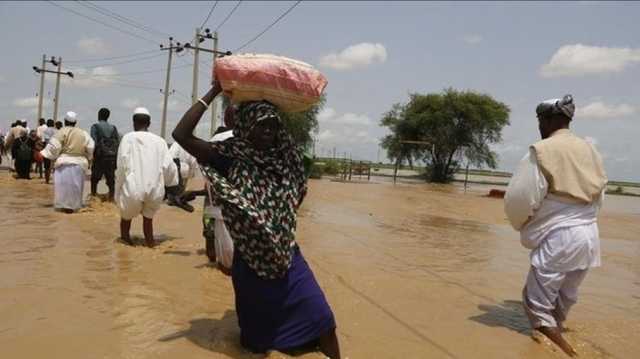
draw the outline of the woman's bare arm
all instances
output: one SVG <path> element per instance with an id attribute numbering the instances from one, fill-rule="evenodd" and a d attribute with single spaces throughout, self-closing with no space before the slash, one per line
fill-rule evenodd
<path id="1" fill-rule="evenodd" d="M 217 156 L 212 149 L 209 142 L 194 136 L 193 132 L 207 108 L 199 101 L 190 107 L 188 111 L 183 116 L 172 133 L 174 140 L 180 144 L 180 146 L 197 159 L 199 163 L 208 163 Z M 202 99 L 205 103 L 210 104 L 213 100 L 223 90 L 216 80 L 212 87 Z"/>

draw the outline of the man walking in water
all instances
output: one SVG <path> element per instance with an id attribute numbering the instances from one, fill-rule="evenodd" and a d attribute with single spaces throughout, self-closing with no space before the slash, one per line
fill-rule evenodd
<path id="1" fill-rule="evenodd" d="M 510 181 L 505 198 L 505 211 L 513 227 L 520 232 L 522 245 L 530 250 L 531 265 L 523 292 L 523 306 L 534 330 L 544 334 L 570 356 L 576 355 L 575 349 L 562 337 L 563 324 L 572 305 L 577 302 L 578 287 L 585 277 L 589 268 L 600 266 L 600 246 L 597 222 L 597 215 L 602 203 L 607 180 L 600 155 L 592 145 L 572 133 L 568 128 L 576 109 L 570 94 L 561 99 L 548 100 L 539 104 L 536 109 L 542 140 L 533 144 Z"/>
<path id="2" fill-rule="evenodd" d="M 55 208 L 66 213 L 72 213 L 83 206 L 83 196 L 85 179 L 85 175 L 88 171 L 88 161 L 92 159 L 94 148 L 94 142 L 88 133 L 80 128 L 76 127 L 77 119 L 76 112 L 68 111 L 64 119 L 66 125 L 52 137 L 42 153 L 45 158 L 55 161 L 54 166 L 55 170 L 54 177 Z"/>
<path id="3" fill-rule="evenodd" d="M 91 130 L 91 136 L 95 143 L 94 160 L 92 165 L 91 184 L 91 196 L 97 196 L 97 189 L 98 183 L 104 176 L 106 179 L 106 183 L 109 190 L 108 198 L 109 202 L 114 200 L 115 183 L 115 174 L 117 155 L 120 137 L 115 126 L 107 122 L 110 115 L 109 109 L 105 108 L 101 108 L 98 113 L 98 123 L 92 125 Z"/>
<path id="4" fill-rule="evenodd" d="M 140 107 L 135 109 L 133 116 L 134 131 L 123 136 L 117 154 L 115 201 L 120 210 L 121 218 L 120 226 L 121 232 L 121 239 L 128 244 L 133 244 L 130 238 L 131 220 L 139 214 L 143 215 L 143 228 L 146 245 L 152 248 L 155 244 L 153 234 L 153 217 L 162 204 L 165 193 L 165 186 L 169 187 L 178 185 L 178 171 L 164 139 L 148 131 L 151 118 L 148 109 Z"/>

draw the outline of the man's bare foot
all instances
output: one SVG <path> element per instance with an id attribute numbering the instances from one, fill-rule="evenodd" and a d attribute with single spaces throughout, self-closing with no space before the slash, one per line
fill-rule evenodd
<path id="1" fill-rule="evenodd" d="M 135 245 L 131 239 L 131 238 L 127 236 L 128 237 L 121 237 L 121 240 L 127 244 L 131 246 L 135 246 Z"/>
<path id="2" fill-rule="evenodd" d="M 145 238 L 145 242 L 146 244 L 149 248 L 153 248 L 155 245 L 156 244 L 154 239 L 151 239 Z"/>
<path id="3" fill-rule="evenodd" d="M 560 329 L 553 327 L 540 327 L 535 329 L 536 330 L 543 334 L 562 349 L 565 353 L 571 357 L 577 356 L 577 352 L 573 348 L 564 338 L 561 334 Z"/>

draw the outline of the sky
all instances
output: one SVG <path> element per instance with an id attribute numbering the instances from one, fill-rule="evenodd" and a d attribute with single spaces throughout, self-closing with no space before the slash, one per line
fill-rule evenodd
<path id="1" fill-rule="evenodd" d="M 498 169 L 512 172 L 530 144 L 539 139 L 535 109 L 538 102 L 572 93 L 578 108 L 571 129 L 594 144 L 603 155 L 609 179 L 640 181 L 640 146 L 636 144 L 640 129 L 640 2 L 627 2 L 451 3 L 439 2 L 302 2 L 241 52 L 272 53 L 302 60 L 318 68 L 328 78 L 327 102 L 319 117 L 316 154 L 325 156 L 333 152 L 360 160 L 386 161 L 378 142 L 389 131 L 379 126 L 380 118 L 396 103 L 406 102 L 410 93 L 434 93 L 450 87 L 487 93 L 511 108 L 510 123 L 503 131 L 503 141 L 493 146 L 500 158 Z M 75 79 L 62 79 L 58 117 L 71 110 L 78 112 L 80 126 L 86 129 L 96 120 L 99 107 L 110 107 L 113 121 L 123 133 L 132 130 L 131 113 L 136 106 L 146 106 L 152 114 L 152 131 L 159 133 L 167 53 L 159 48 L 160 43 L 168 44 L 169 35 L 181 43 L 192 41 L 196 27 L 201 26 L 215 2 L 106 2 L 85 3 L 63 2 L 0 2 L 0 30 L 4 50 L 0 60 L 0 129 L 6 130 L 11 122 L 25 117 L 32 126 L 36 120 L 39 77 L 31 67 L 41 65 L 42 55 L 62 57 L 63 71 L 74 71 Z M 219 49 L 234 51 L 265 29 L 296 2 L 218 2 L 204 28 L 219 29 Z M 174 57 L 169 100 L 168 133 L 190 105 L 194 54 L 185 50 Z M 211 78 L 211 54 L 200 54 L 199 97 L 207 91 Z M 56 75 L 47 75 L 43 94 L 45 118 L 52 118 Z M 102 14 L 109 10 L 142 26 L 134 27 Z M 204 136 L 209 131 L 210 121 L 203 119 L 197 133 Z M 213 47 L 211 39 L 201 45 Z"/>

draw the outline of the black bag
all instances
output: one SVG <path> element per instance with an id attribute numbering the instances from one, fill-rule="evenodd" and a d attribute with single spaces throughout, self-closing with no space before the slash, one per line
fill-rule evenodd
<path id="1" fill-rule="evenodd" d="M 18 147 L 16 153 L 16 160 L 21 161 L 31 161 L 33 156 L 33 151 L 32 147 L 29 143 L 29 141 L 26 137 L 22 137 L 17 140 L 21 142 L 19 142 Z"/>
<path id="2" fill-rule="evenodd" d="M 98 127 L 98 142 L 96 145 L 95 156 L 101 158 L 116 158 L 119 145 L 119 138 L 117 130 L 115 128 L 112 132 L 111 136 L 104 136 L 100 127 Z"/>

